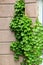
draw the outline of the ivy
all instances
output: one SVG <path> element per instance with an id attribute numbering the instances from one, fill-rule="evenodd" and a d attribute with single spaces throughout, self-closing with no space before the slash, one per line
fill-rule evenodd
<path id="1" fill-rule="evenodd" d="M 16 41 L 13 41 L 10 46 L 10 49 L 15 53 L 14 56 L 15 60 L 19 60 L 19 56 L 23 56 L 23 60 L 21 64 L 22 65 L 38 65 L 42 63 L 42 58 L 41 58 L 43 46 L 43 27 L 39 21 L 38 22 L 38 18 L 36 21 L 33 26 L 32 21 L 32 20 L 25 15 L 25 4 L 23 0 L 18 0 L 15 4 L 14 6 L 15 12 L 14 16 L 10 23 L 10 27 L 11 31 L 13 31 L 15 35 L 16 39 Z"/>

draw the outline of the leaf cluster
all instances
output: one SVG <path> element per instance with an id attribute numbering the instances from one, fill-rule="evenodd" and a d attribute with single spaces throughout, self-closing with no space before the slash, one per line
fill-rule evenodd
<path id="1" fill-rule="evenodd" d="M 42 55 L 43 43 L 43 27 L 39 21 L 38 22 L 38 18 L 36 21 L 33 27 L 32 20 L 26 16 L 25 15 L 25 4 L 23 0 L 18 0 L 15 5 L 15 14 L 10 24 L 10 29 L 14 32 L 16 39 L 16 41 L 12 42 L 10 48 L 15 54 L 14 55 L 15 60 L 19 60 L 19 56 L 23 56 L 23 63 L 22 61 L 21 65 L 37 65 L 41 64 L 42 60 L 41 55 Z"/>

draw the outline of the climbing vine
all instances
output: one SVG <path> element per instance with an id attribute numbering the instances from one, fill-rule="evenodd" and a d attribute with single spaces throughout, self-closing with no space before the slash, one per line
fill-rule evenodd
<path id="1" fill-rule="evenodd" d="M 18 0 L 15 4 L 14 6 L 15 12 L 14 16 L 10 23 L 10 27 L 11 31 L 13 31 L 15 35 L 16 39 L 16 41 L 12 42 L 10 48 L 15 54 L 14 55 L 15 60 L 19 60 L 19 56 L 23 56 L 23 60 L 21 64 L 22 65 L 38 65 L 42 63 L 42 58 L 41 58 L 43 46 L 43 27 L 39 21 L 38 22 L 38 18 L 36 21 L 33 26 L 32 21 L 32 20 L 25 15 L 25 5 L 24 0 Z"/>

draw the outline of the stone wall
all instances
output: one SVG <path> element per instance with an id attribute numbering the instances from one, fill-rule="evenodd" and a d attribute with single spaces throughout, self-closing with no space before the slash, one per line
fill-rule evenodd
<path id="1" fill-rule="evenodd" d="M 9 29 L 9 24 L 13 16 L 14 8 L 14 4 L 16 0 L 0 0 L 0 65 L 20 65 L 20 63 L 18 63 L 21 61 L 21 57 L 20 60 L 19 62 L 16 62 L 14 60 L 13 54 L 10 50 L 10 42 L 15 40 L 14 35 Z M 26 15 L 30 17 L 31 19 L 32 17 L 33 22 L 34 22 L 37 16 L 37 4 L 36 0 L 25 0 L 25 11 Z"/>

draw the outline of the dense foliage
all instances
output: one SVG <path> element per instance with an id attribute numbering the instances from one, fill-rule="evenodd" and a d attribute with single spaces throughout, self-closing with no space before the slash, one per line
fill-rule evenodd
<path id="1" fill-rule="evenodd" d="M 38 18 L 33 26 L 32 21 L 32 20 L 26 16 L 25 15 L 25 4 L 23 0 L 18 0 L 15 5 L 14 7 L 15 11 L 14 17 L 13 18 L 10 24 L 10 27 L 13 32 L 14 32 L 16 39 L 16 41 L 12 42 L 10 48 L 15 54 L 14 55 L 15 60 L 18 60 L 19 58 L 19 56 L 23 56 L 23 63 L 22 61 L 21 65 L 39 65 L 42 61 L 41 54 L 42 56 L 43 42 L 43 26 L 42 26 L 40 22 L 39 24 Z"/>

